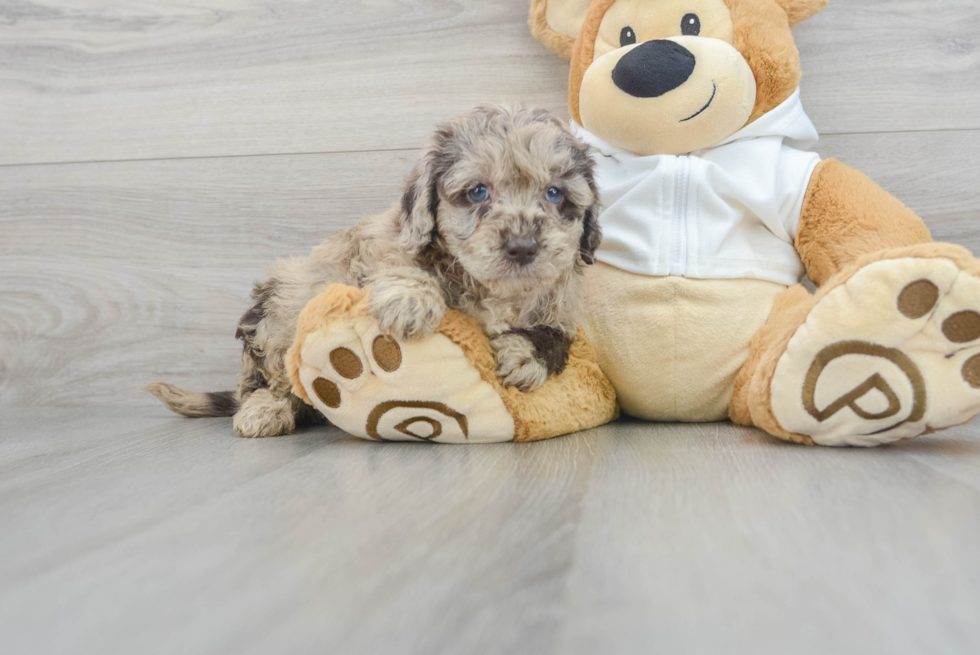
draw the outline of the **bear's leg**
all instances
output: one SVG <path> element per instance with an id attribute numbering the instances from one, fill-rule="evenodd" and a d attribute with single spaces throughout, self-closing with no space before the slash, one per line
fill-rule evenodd
<path id="1" fill-rule="evenodd" d="M 581 331 L 569 347 L 565 369 L 533 392 L 524 393 L 503 386 L 494 373 L 496 362 L 489 342 L 475 319 L 451 310 L 445 315 L 436 333 L 421 339 L 402 340 L 385 336 L 370 310 L 369 291 L 334 284 L 310 302 L 299 317 L 296 340 L 285 358 L 294 394 L 320 411 L 332 424 L 353 435 L 370 440 L 454 443 L 475 443 L 542 440 L 607 423 L 618 415 L 614 390 L 597 365 L 595 352 Z"/>
<path id="2" fill-rule="evenodd" d="M 867 254 L 829 279 L 814 296 L 801 287 L 791 288 L 776 301 L 768 323 L 754 336 L 750 356 L 738 379 L 729 414 L 735 422 L 755 425 L 778 437 L 806 444 L 876 446 L 969 422 L 980 412 L 980 263 L 961 247 L 931 243 Z"/>
<path id="3" fill-rule="evenodd" d="M 704 280 L 679 277 L 654 277 L 630 273 L 599 262 L 587 271 L 583 327 L 597 350 L 599 364 L 616 389 L 623 412 L 637 418 L 654 421 L 708 422 L 726 419 L 736 376 L 749 354 L 749 342 L 771 313 L 774 301 L 786 288 L 777 283 L 746 279 Z"/>

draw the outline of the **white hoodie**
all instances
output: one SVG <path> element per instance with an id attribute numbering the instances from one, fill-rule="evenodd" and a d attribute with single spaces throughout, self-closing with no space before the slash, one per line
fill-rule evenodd
<path id="1" fill-rule="evenodd" d="M 798 88 L 789 99 L 718 145 L 683 155 L 640 156 L 614 147 L 572 122 L 573 132 L 596 149 L 597 181 L 604 208 L 600 221 L 604 237 L 596 258 L 622 270 L 652 276 L 683 276 L 691 278 L 751 278 L 791 285 L 797 283 L 805 271 L 793 244 L 810 178 L 821 157 L 808 151 L 819 139 L 815 128 L 803 110 Z"/>

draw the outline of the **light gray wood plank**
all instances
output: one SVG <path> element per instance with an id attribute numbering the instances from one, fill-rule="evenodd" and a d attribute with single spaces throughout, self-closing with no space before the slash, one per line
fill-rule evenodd
<path id="1" fill-rule="evenodd" d="M 83 3 L 21 2 L 4 7 L 0 30 L 0 164 L 412 148 L 419 147 L 435 122 L 487 101 L 518 100 L 566 114 L 567 65 L 535 41 L 526 26 L 527 1 L 432 0 L 325 3 L 270 0 L 242 3 L 191 0 L 178 4 L 157 0 L 136 5 L 90 0 Z M 796 28 L 804 67 L 804 104 L 823 133 L 980 129 L 980 48 L 980 6 L 972 0 L 945 0 L 940 6 L 924 0 L 836 0 L 819 16 Z"/>
<path id="2" fill-rule="evenodd" d="M 135 412 L 117 409 L 63 409 L 41 408 L 30 410 L 5 409 L 0 442 L 0 503 L 9 535 L 18 535 L 0 542 L 0 587 L 13 585 L 59 567 L 114 540 L 136 533 L 190 507 L 197 506 L 291 463 L 345 435 L 335 429 L 303 433 L 289 439 L 254 442 L 235 437 L 228 419 L 187 420 L 159 410 Z"/>
<path id="3" fill-rule="evenodd" d="M 916 134 L 870 134 L 832 135 L 823 137 L 816 149 L 823 157 L 833 157 L 864 173 L 919 214 L 929 227 L 935 240 L 958 243 L 980 256 L 980 183 L 980 133 L 972 131 Z"/>
<path id="4" fill-rule="evenodd" d="M 233 330 L 248 304 L 248 290 L 277 256 L 302 255 L 336 229 L 351 225 L 361 213 L 381 211 L 397 200 L 416 151 L 380 153 L 203 159 L 0 168 L 0 341 L 0 405 L 68 406 L 105 405 L 152 406 L 156 401 L 140 390 L 148 382 L 161 379 L 199 389 L 227 389 L 234 383 L 240 354 Z M 937 239 L 955 240 L 980 253 L 980 203 L 974 190 L 980 175 L 980 132 L 834 136 L 823 139 L 819 150 L 865 171 L 925 217 Z"/>
<path id="5" fill-rule="evenodd" d="M 980 532 L 980 465 L 961 480 L 918 461 L 924 453 L 939 463 L 980 460 L 980 432 L 976 424 L 896 447 L 868 451 L 808 448 L 776 442 L 758 432 L 725 425 L 685 426 L 624 423 L 539 444 L 451 447 L 364 443 L 324 428 L 281 439 L 250 441 L 232 437 L 227 420 L 195 421 L 139 412 L 7 409 L 0 446 L 0 465 L 11 477 L 0 488 L 0 633 L 8 650 L 51 653 L 256 653 L 271 652 L 416 653 L 574 653 L 699 652 L 862 653 L 975 652 L 980 646 L 980 572 L 974 562 Z"/>
<path id="6" fill-rule="evenodd" d="M 248 307 L 251 286 L 278 256 L 302 255 L 339 228 L 352 226 L 361 213 L 383 211 L 398 198 L 416 152 L 345 155 L 214 159 L 11 168 L 0 169 L 0 374 L 0 404 L 67 405 L 145 403 L 144 384 L 159 378 L 206 389 L 232 388 L 240 358 L 240 345 L 233 337 L 238 319 Z"/>
<path id="7" fill-rule="evenodd" d="M 865 451 L 806 448 L 776 443 L 758 431 L 722 426 L 657 426 L 629 423 L 603 433 L 597 444 L 588 493 L 576 533 L 576 563 L 568 583 L 568 621 L 561 648 L 563 653 L 714 652 L 739 653 L 970 653 L 980 649 L 980 570 L 974 564 L 976 535 L 980 529 L 980 494 L 974 485 L 943 475 L 909 457 L 903 447 Z M 975 425 L 916 442 L 918 452 L 930 452 L 938 460 L 980 462 L 980 442 Z M 962 445 L 953 452 L 943 449 L 948 438 Z"/>
<path id="8" fill-rule="evenodd" d="M 0 98 L 0 163 L 11 163 L 419 148 L 435 122 L 484 102 L 514 100 L 560 109 L 564 108 L 568 66 L 529 36 L 525 2 L 373 0 L 369 2 L 314 2 L 267 0 L 246 3 L 191 0 L 178 4 L 157 0 L 134 5 L 92 0 L 80 4 L 18 2 L 0 27 Z"/>
<path id="9" fill-rule="evenodd" d="M 940 472 L 945 475 L 980 491 L 980 455 L 976 441 L 970 438 L 969 434 L 957 431 L 946 435 L 940 440 L 929 440 L 913 441 L 903 445 L 902 452 L 915 460 Z"/>
<path id="10" fill-rule="evenodd" d="M 231 336 L 251 283 L 275 256 L 302 254 L 330 232 L 391 203 L 433 122 L 483 101 L 516 98 L 564 112 L 567 67 L 533 41 L 524 25 L 525 3 L 374 0 L 362 3 L 192 1 L 183 3 L 25 2 L 0 6 L 0 164 L 165 157 L 176 160 L 0 168 L 0 558 L 0 640 L 14 652 L 610 653 L 663 651 L 821 653 L 977 652 L 980 648 L 980 573 L 974 562 L 980 534 L 980 427 L 976 424 L 883 450 L 800 449 L 732 426 L 616 425 L 542 444 L 444 448 L 358 442 L 326 427 L 277 440 L 245 441 L 232 437 L 229 420 L 192 421 L 174 418 L 138 389 L 153 378 L 200 388 L 226 388 L 234 379 L 239 350 Z M 805 67 L 804 102 L 825 137 L 820 152 L 863 170 L 925 217 L 937 238 L 958 241 L 980 253 L 976 188 L 980 131 L 935 132 L 978 128 L 980 7 L 968 0 L 836 0 L 825 13 L 796 29 Z M 391 152 L 237 158 L 228 155 L 385 149 Z"/>
<path id="11" fill-rule="evenodd" d="M 74 436 L 101 455 L 81 461 L 65 453 L 59 430 L 76 418 L 66 412 L 38 427 L 17 411 L 20 441 L 39 442 L 33 458 L 54 460 L 57 466 L 29 465 L 35 474 L 0 490 L 0 518 L 8 536 L 0 545 L 0 630 L 7 648 L 20 652 L 107 653 L 413 652 L 417 653 L 552 652 L 560 624 L 564 573 L 572 564 L 572 533 L 588 474 L 593 436 L 554 441 L 537 447 L 417 448 L 324 437 L 324 429 L 282 439 L 247 441 L 232 436 L 228 422 L 136 418 L 100 413 L 108 440 L 91 433 Z"/>
<path id="12" fill-rule="evenodd" d="M 802 97 L 806 110 L 823 134 L 922 130 L 974 129 L 980 126 L 980 93 L 962 88 L 980 85 L 980 4 L 970 0 L 846 0 L 832 0 L 826 9 L 794 30 L 803 65 Z"/>

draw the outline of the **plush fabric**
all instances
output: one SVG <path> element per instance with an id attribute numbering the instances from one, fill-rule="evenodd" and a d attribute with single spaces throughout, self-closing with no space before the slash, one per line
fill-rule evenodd
<path id="1" fill-rule="evenodd" d="M 318 409 L 334 424 L 351 434 L 365 439 L 451 443 L 470 443 L 541 440 L 601 425 L 618 416 L 614 389 L 597 365 L 595 351 L 581 332 L 572 344 L 564 373 L 553 377 L 535 392 L 525 393 L 503 387 L 494 374 L 495 361 L 488 341 L 474 319 L 450 310 L 435 335 L 414 342 L 401 342 L 381 335 L 368 310 L 368 292 L 341 285 L 333 285 L 307 305 L 299 319 L 296 340 L 286 357 L 295 395 Z"/>
<path id="2" fill-rule="evenodd" d="M 579 35 L 572 52 L 569 87 L 569 107 L 573 120 L 582 125 L 580 110 L 580 95 L 583 79 L 587 70 L 591 65 L 595 57 L 595 42 L 601 22 L 607 10 L 614 4 L 616 0 L 593 0 L 582 26 Z"/>
<path id="3" fill-rule="evenodd" d="M 780 284 L 756 280 L 699 280 L 676 276 L 653 278 L 628 272 L 600 263 L 587 272 L 585 303 L 589 307 L 584 326 L 590 342 L 603 344 L 598 361 L 619 393 L 619 400 L 624 413 L 647 420 L 695 422 L 727 419 L 736 376 L 749 355 L 749 341 L 766 320 L 775 299 L 786 287 Z"/>
<path id="4" fill-rule="evenodd" d="M 870 253 L 847 265 L 812 296 L 804 288 L 796 286 L 778 299 L 766 326 L 753 338 L 751 355 L 739 377 L 730 415 L 736 422 L 758 426 L 779 437 L 805 444 L 876 446 L 967 422 L 980 413 L 980 264 L 966 249 L 948 244 L 931 243 Z"/>
<path id="5" fill-rule="evenodd" d="M 602 134 L 606 142 L 641 155 L 675 155 L 713 146 L 743 127 L 753 110 L 756 96 L 756 85 L 749 65 L 732 46 L 718 39 L 684 37 L 676 41 L 654 41 L 655 46 L 639 45 L 621 60 L 616 52 L 597 59 L 586 72 L 579 100 L 580 123 L 587 129 Z M 700 62 L 689 72 L 682 67 L 671 81 L 669 76 L 662 81 L 665 89 L 680 78 L 689 81 L 661 95 L 659 88 L 642 86 L 638 81 L 648 77 L 656 79 L 654 71 L 671 68 L 657 60 L 662 56 L 669 58 L 672 50 L 680 55 L 678 59 Z M 713 113 L 711 121 L 694 121 L 709 105 Z M 659 93 L 657 100 L 646 97 L 644 93 Z M 664 106 L 662 112 L 652 105 L 654 101 Z"/>
<path id="6" fill-rule="evenodd" d="M 596 254 L 598 260 L 630 272 L 653 276 L 678 275 L 702 279 L 754 278 L 788 285 L 796 284 L 805 271 L 794 243 L 811 176 L 821 157 L 807 150 L 817 142 L 817 132 L 802 108 L 796 92 L 779 107 L 716 146 L 684 157 L 669 155 L 640 156 L 611 146 L 586 130 L 571 124 L 576 134 L 595 149 L 597 182 L 602 194 L 603 208 L 600 218 L 604 238 Z"/>
<path id="7" fill-rule="evenodd" d="M 565 3 L 550 3 L 546 0 L 532 0 L 532 5 L 529 22 L 533 35 L 554 52 L 565 59 L 570 59 L 578 31 L 589 7 L 591 0 L 571 0 Z"/>
<path id="8" fill-rule="evenodd" d="M 778 0 L 779 5 L 781 6 L 788 16 L 790 25 L 794 26 L 803 21 L 815 15 L 824 9 L 830 0 Z"/>
<path id="9" fill-rule="evenodd" d="M 789 16 L 774 0 L 725 0 L 731 10 L 734 27 L 734 46 L 744 57 L 755 76 L 757 87 L 755 105 L 748 122 L 754 121 L 786 100 L 798 87 L 801 75 L 798 51 L 789 28 Z M 583 78 L 595 57 L 595 41 L 604 15 L 617 0 L 594 0 L 586 17 L 572 52 L 569 89 L 569 108 L 573 119 L 581 125 L 580 96 Z"/>
<path id="10" fill-rule="evenodd" d="M 731 10 L 735 27 L 735 47 L 746 59 L 755 76 L 757 87 L 755 107 L 749 119 L 750 124 L 779 105 L 798 88 L 801 77 L 799 54 L 794 41 L 786 13 L 772 0 L 726 0 Z"/>
<path id="11" fill-rule="evenodd" d="M 617 269 L 601 264 L 590 277 L 586 325 L 601 365 L 617 389 L 624 411 L 655 420 L 711 420 L 719 418 L 723 398 L 732 421 L 762 428 L 776 437 L 805 444 L 875 446 L 957 425 L 980 413 L 980 264 L 960 247 L 932 243 L 928 229 L 913 212 L 862 174 L 832 159 L 809 167 L 797 185 L 793 166 L 782 165 L 772 153 L 767 164 L 741 152 L 724 161 L 734 170 L 759 171 L 771 166 L 778 184 L 755 185 L 747 172 L 740 191 L 723 190 L 697 175 L 673 174 L 678 162 L 700 173 L 709 154 L 723 152 L 732 138 L 750 144 L 767 136 L 755 128 L 773 123 L 785 129 L 780 112 L 797 92 L 802 73 L 791 27 L 822 10 L 828 0 L 724 0 L 731 17 L 730 43 L 752 71 L 756 88 L 754 107 L 743 125 L 706 147 L 701 138 L 733 117 L 705 113 L 694 130 L 676 115 L 704 86 L 683 57 L 714 57 L 707 65 L 719 66 L 729 41 L 719 30 L 703 36 L 683 34 L 678 15 L 670 17 L 676 27 L 643 37 L 629 24 L 649 9 L 677 13 L 674 3 L 654 0 L 593 0 L 574 45 L 570 67 L 569 106 L 574 122 L 590 130 L 579 133 L 598 148 L 599 188 L 607 209 L 600 219 L 611 237 L 597 256 Z M 651 72 L 656 79 L 633 79 L 649 68 L 626 59 L 646 42 L 661 50 L 685 48 L 689 55 L 661 61 L 677 70 Z M 760 237 L 770 238 L 794 264 L 785 279 L 758 272 L 772 262 L 774 249 L 749 247 Z M 815 295 L 798 285 L 761 291 L 757 277 L 791 284 L 803 270 L 821 288 Z M 766 202 L 745 202 L 746 188 L 765 194 L 776 212 L 765 210 Z M 760 265 L 728 273 L 724 266 L 751 261 L 750 250 Z M 694 45 L 697 39 L 718 40 L 713 49 Z M 722 257 L 712 243 L 743 255 Z M 717 12 L 717 4 L 704 3 L 698 11 Z M 733 219 L 722 225 L 707 218 L 724 215 Z M 731 277 L 707 285 L 700 277 Z M 621 23 L 624 37 L 609 45 Z M 615 72 L 625 60 L 628 79 Z M 691 371 L 691 379 L 679 380 L 678 370 Z M 790 185 L 802 193 L 779 196 Z M 564 5 L 568 0 L 547 0 L 547 5 Z M 767 222 L 766 213 L 783 217 Z"/>
<path id="12" fill-rule="evenodd" d="M 820 286 L 844 266 L 864 254 L 876 251 L 931 242 L 930 231 L 913 212 L 862 173 L 848 167 L 833 159 L 827 159 L 818 166 L 812 177 L 803 206 L 796 238 L 796 247 L 812 281 Z"/>

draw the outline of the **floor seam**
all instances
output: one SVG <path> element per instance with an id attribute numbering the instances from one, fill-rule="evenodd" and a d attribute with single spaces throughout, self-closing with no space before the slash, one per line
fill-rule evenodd
<path id="1" fill-rule="evenodd" d="M 89 160 L 72 160 L 14 163 L 0 163 L 0 169 L 9 168 L 80 165 L 93 164 L 137 163 L 230 159 L 238 159 L 271 157 L 292 157 L 334 155 L 384 153 L 409 152 L 416 152 L 421 151 L 421 147 L 365 149 L 333 150 L 267 153 L 253 153 L 218 155 L 201 155 L 158 157 L 116 158 Z"/>
<path id="2" fill-rule="evenodd" d="M 0 163 L 0 169 L 24 167 L 59 166 L 92 164 L 135 163 L 224 159 L 234 159 L 272 157 L 288 157 L 359 154 L 409 152 L 419 152 L 420 147 L 346 149 L 287 152 L 253 153 L 213 155 L 201 155 L 150 157 L 66 160 L 56 161 L 22 162 Z M 842 131 L 838 132 L 826 131 L 819 133 L 822 137 L 876 135 L 951 133 L 959 133 L 980 132 L 980 127 L 972 128 L 950 128 L 903 130 Z"/>

